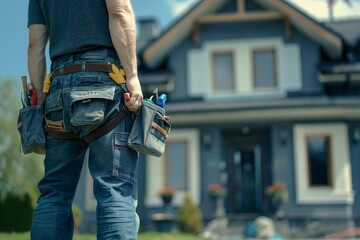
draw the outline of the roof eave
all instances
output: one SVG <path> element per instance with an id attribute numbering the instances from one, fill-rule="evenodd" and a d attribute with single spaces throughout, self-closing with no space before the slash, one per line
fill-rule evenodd
<path id="1" fill-rule="evenodd" d="M 342 58 L 343 48 L 343 43 L 341 38 L 308 16 L 304 14 L 299 10 L 289 4 L 285 3 L 284 1 L 272 0 L 262 1 L 264 0 L 253 0 L 258 3 L 258 4 L 268 8 L 276 10 L 285 14 L 296 28 L 297 28 L 311 39 L 318 43 L 325 51 L 329 57 L 335 60 Z"/>
<path id="2" fill-rule="evenodd" d="M 190 34 L 196 21 L 200 18 L 219 9 L 231 0 L 208 0 L 200 2 L 183 17 L 172 26 L 156 40 L 145 47 L 141 53 L 144 65 L 149 69 L 154 69 L 162 62 L 169 52 L 170 52 Z M 291 22 L 292 24 L 311 39 L 320 45 L 331 59 L 336 60 L 341 58 L 343 53 L 343 42 L 341 38 L 308 16 L 304 14 L 298 9 L 283 1 L 275 0 L 253 0 L 266 8 L 274 10 L 284 14 Z"/>
<path id="3" fill-rule="evenodd" d="M 194 8 L 183 18 L 177 22 L 167 31 L 155 41 L 144 49 L 142 57 L 143 61 L 147 68 L 153 69 L 162 61 L 169 51 L 170 51 L 186 38 L 191 32 L 194 24 L 198 18 L 215 11 L 219 8 L 231 0 L 207 0 L 201 2 Z"/>

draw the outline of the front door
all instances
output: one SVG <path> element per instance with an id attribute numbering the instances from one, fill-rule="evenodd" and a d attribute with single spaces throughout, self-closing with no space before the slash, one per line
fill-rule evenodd
<path id="1" fill-rule="evenodd" d="M 262 178 L 261 174 L 262 170 L 261 162 L 261 145 L 254 143 L 252 144 L 239 142 L 230 144 L 228 155 L 229 156 L 228 163 L 229 184 L 228 188 L 229 190 L 228 195 L 229 207 L 228 211 L 231 213 L 258 213 L 262 211 L 261 207 L 262 197 Z"/>

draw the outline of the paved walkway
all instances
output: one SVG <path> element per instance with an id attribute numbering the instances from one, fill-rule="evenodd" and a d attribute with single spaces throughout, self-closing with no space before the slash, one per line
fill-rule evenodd
<path id="1" fill-rule="evenodd" d="M 225 217 L 221 218 L 217 218 L 211 221 L 206 227 L 203 233 L 202 232 L 202 237 L 213 240 L 238 240 L 245 239 L 244 234 L 246 231 L 254 236 L 255 233 L 257 239 L 271 239 L 275 240 L 294 239 L 321 239 L 325 240 L 336 239 L 356 239 L 360 240 L 360 228 L 350 228 L 333 233 L 326 236 L 319 233 L 323 232 L 321 231 L 317 233 L 321 236 L 317 238 L 306 238 L 298 237 L 304 234 L 304 235 L 311 233 L 304 231 L 290 232 L 290 229 L 284 229 L 284 228 L 289 228 L 289 225 L 283 226 L 281 221 L 279 222 L 273 220 L 273 219 L 265 217 L 261 217 L 252 222 L 256 225 L 249 228 L 249 221 L 237 222 L 230 221 Z M 279 231 L 284 237 L 280 237 Z M 259 234 L 262 234 L 262 237 L 259 237 Z M 287 236 L 294 236 L 292 237 L 286 237 Z M 268 236 L 274 236 L 269 238 Z"/>

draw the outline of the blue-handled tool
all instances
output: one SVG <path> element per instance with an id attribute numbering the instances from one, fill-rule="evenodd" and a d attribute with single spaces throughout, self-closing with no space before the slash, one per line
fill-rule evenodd
<path id="1" fill-rule="evenodd" d="M 164 108 L 166 103 L 167 97 L 167 95 L 165 94 L 161 94 L 158 98 L 157 102 L 156 100 L 156 105 L 157 105 L 162 108 Z"/>

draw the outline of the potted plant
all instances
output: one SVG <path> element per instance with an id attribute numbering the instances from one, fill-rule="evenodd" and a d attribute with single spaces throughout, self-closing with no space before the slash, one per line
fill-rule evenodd
<path id="1" fill-rule="evenodd" d="M 225 189 L 220 185 L 218 184 L 210 184 L 208 187 L 208 191 L 210 196 L 214 198 L 216 198 L 224 196 L 226 193 Z"/>
<path id="2" fill-rule="evenodd" d="M 210 184 L 208 187 L 208 192 L 210 196 L 215 202 L 216 205 L 214 213 L 215 217 L 221 217 L 225 216 L 224 199 L 225 193 L 226 195 L 226 190 L 219 184 Z"/>
<path id="3" fill-rule="evenodd" d="M 159 190 L 158 194 L 161 198 L 165 206 L 170 204 L 172 200 L 173 196 L 176 193 L 176 189 L 168 186 L 167 186 L 163 187 L 163 188 Z"/>
<path id="4" fill-rule="evenodd" d="M 153 214 L 153 219 L 156 229 L 160 232 L 170 232 L 173 227 L 174 222 L 175 218 L 172 207 L 171 203 L 174 195 L 176 193 L 176 189 L 172 187 L 166 186 L 162 188 L 157 192 L 159 197 L 160 197 L 164 205 L 164 211 L 163 213 L 159 213 Z"/>
<path id="5" fill-rule="evenodd" d="M 281 182 L 277 182 L 271 185 L 266 188 L 266 194 L 271 198 L 272 202 L 276 208 L 276 215 L 278 216 L 283 215 L 282 205 L 288 201 L 288 192 L 285 183 Z"/>

